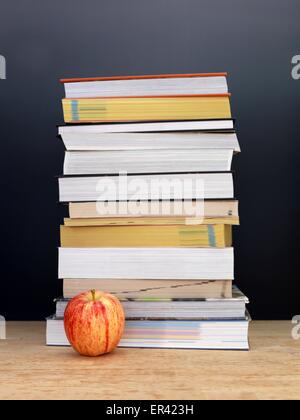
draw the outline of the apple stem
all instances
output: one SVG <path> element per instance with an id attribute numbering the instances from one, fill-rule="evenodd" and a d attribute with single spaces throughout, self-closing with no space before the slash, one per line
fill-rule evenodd
<path id="1" fill-rule="evenodd" d="M 95 303 L 96 299 L 96 291 L 94 288 L 92 291 L 91 289 L 92 297 L 92 298 Z"/>

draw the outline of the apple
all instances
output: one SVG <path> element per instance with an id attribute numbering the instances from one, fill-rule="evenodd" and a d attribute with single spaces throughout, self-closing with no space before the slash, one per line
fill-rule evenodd
<path id="1" fill-rule="evenodd" d="M 66 309 L 64 319 L 65 332 L 72 347 L 80 354 L 86 356 L 95 357 L 113 351 L 118 344 L 124 331 L 125 317 L 123 308 L 119 300 L 113 295 L 99 291 L 92 290 L 81 294 L 72 299 L 69 303 Z"/>

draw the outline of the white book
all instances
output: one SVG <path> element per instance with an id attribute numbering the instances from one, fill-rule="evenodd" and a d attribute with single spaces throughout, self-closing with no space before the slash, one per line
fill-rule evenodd
<path id="1" fill-rule="evenodd" d="M 59 178 L 59 198 L 60 202 L 73 202 L 96 201 L 100 202 L 111 201 L 163 200 L 224 199 L 234 199 L 234 193 L 233 178 L 232 173 L 192 173 L 188 174 L 172 174 L 113 176 L 91 176 L 63 177 Z"/>
<path id="2" fill-rule="evenodd" d="M 174 280 L 178 279 L 183 280 L 213 280 L 217 279 L 228 280 L 234 280 L 234 255 L 233 248 L 132 248 L 59 248 L 59 278 L 83 278 L 87 279 L 91 278 L 116 279 L 147 279 Z"/>
<path id="3" fill-rule="evenodd" d="M 248 332 L 250 319 L 248 317 L 242 320 L 176 320 L 126 320 L 124 335 L 119 343 L 119 347 L 145 348 L 162 348 L 212 350 L 249 350 Z M 53 317 L 47 320 L 47 345 L 52 346 L 68 346 L 70 345 L 65 333 L 64 324 L 64 320 Z"/>
<path id="4" fill-rule="evenodd" d="M 153 122 L 118 123 L 108 124 L 110 123 L 81 125 L 68 125 L 59 127 L 59 134 L 63 139 L 67 134 L 69 139 L 75 134 L 81 135 L 84 140 L 91 134 L 110 133 L 136 133 L 159 132 L 189 131 L 214 130 L 232 130 L 234 127 L 234 123 L 232 119 L 226 119 L 224 120 L 203 120 L 181 121 Z"/>
<path id="5" fill-rule="evenodd" d="M 241 319 L 245 318 L 246 308 L 246 304 L 250 302 L 247 297 L 237 288 L 233 286 L 232 298 L 210 298 L 202 299 L 192 298 L 188 299 L 182 298 L 171 299 L 161 298 L 139 298 L 135 299 L 129 298 L 120 298 L 127 319 L 133 318 L 164 319 L 211 319 Z M 63 318 L 67 306 L 70 300 L 68 299 L 56 299 L 56 318 Z"/>
<path id="6" fill-rule="evenodd" d="M 189 131 L 161 132 L 144 132 L 139 133 L 135 132 L 122 133 L 89 131 L 90 130 L 71 131 L 61 130 L 69 127 L 62 127 L 58 130 L 67 150 L 74 151 L 86 151 L 90 150 L 94 151 L 121 150 L 151 150 L 166 149 L 170 150 L 179 149 L 231 149 L 235 152 L 240 152 L 240 148 L 237 137 L 235 133 L 225 132 L 214 133 L 214 132 Z"/>
<path id="7" fill-rule="evenodd" d="M 226 76 L 222 75 L 205 77 L 201 76 L 189 77 L 136 78 L 113 80 L 98 80 L 68 81 L 64 83 L 66 98 L 80 98 L 103 97 L 116 97 L 139 96 L 174 95 L 217 94 L 223 94 L 228 93 L 228 89 Z"/>
<path id="8" fill-rule="evenodd" d="M 219 172 L 230 171 L 233 154 L 233 150 L 226 149 L 160 150 L 134 150 L 112 151 L 66 151 L 64 163 L 64 175 L 82 175 L 105 174 L 117 174 L 121 171 L 130 174 L 157 173 L 192 172 Z"/>

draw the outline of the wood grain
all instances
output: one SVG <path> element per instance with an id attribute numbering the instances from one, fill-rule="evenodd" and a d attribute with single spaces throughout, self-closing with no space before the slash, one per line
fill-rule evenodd
<path id="1" fill-rule="evenodd" d="M 93 359 L 77 356 L 70 348 L 45 348 L 45 323 L 8 323 L 8 339 L 0 342 L 0 399 L 223 399 L 300 399 L 300 341 L 293 340 L 291 336 L 291 323 L 286 321 L 278 322 L 261 322 L 252 322 L 250 332 L 251 352 L 239 352 L 172 350 L 118 349 L 112 354 Z"/>

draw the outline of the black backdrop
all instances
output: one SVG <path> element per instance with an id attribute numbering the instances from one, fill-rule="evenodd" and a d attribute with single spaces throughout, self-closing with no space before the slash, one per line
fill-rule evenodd
<path id="1" fill-rule="evenodd" d="M 1 198 L 1 264 L 0 313 L 11 319 L 41 319 L 53 312 L 52 299 L 61 294 L 61 283 L 57 278 L 57 260 L 58 228 L 63 211 L 57 204 L 57 185 L 54 176 L 62 172 L 63 148 L 56 136 L 56 124 L 62 122 L 61 99 L 64 90 L 58 83 L 59 77 L 75 77 L 79 76 L 228 71 L 230 75 L 229 82 L 242 152 L 235 162 L 237 196 L 240 200 L 241 226 L 235 233 L 237 283 L 251 298 L 250 310 L 255 319 L 289 318 L 300 312 L 299 302 L 300 290 L 297 268 L 297 235 L 296 217 L 299 213 L 299 194 L 296 176 L 299 165 L 299 119 L 300 82 L 291 78 L 291 57 L 300 53 L 300 0 L 248 0 L 54 0 L 47 2 L 36 0 L 2 0 L 0 10 L 0 53 L 7 58 L 7 80 L 0 80 Z"/>

